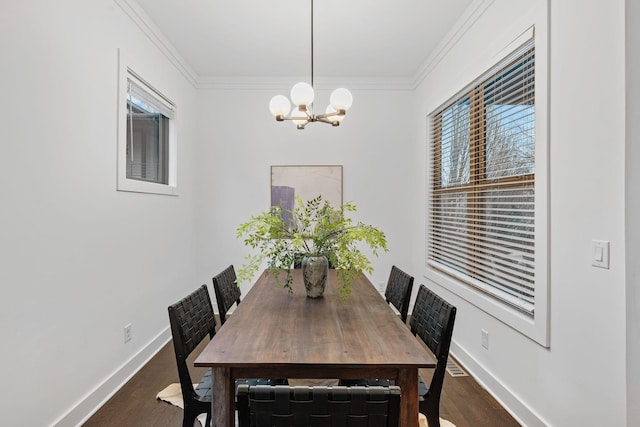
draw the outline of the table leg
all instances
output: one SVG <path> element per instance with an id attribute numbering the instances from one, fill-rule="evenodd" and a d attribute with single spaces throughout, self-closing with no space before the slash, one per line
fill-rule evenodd
<path id="1" fill-rule="evenodd" d="M 401 391 L 400 425 L 408 427 L 418 427 L 419 423 L 418 418 L 419 407 L 418 402 L 418 368 L 407 368 L 405 369 L 400 369 L 398 373 L 397 385 L 400 387 Z"/>
<path id="2" fill-rule="evenodd" d="M 234 427 L 235 421 L 235 407 L 234 403 L 235 397 L 235 389 L 229 368 L 224 368 L 214 367 L 213 370 L 213 377 L 212 392 L 213 396 L 212 409 L 212 427 Z"/>

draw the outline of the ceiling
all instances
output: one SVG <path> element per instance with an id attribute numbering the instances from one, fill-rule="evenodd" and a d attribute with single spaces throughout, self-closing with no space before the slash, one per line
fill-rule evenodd
<path id="1" fill-rule="evenodd" d="M 311 29 L 310 0 L 137 0 L 137 2 L 187 63 L 200 78 L 279 78 L 293 76 L 309 76 L 311 71 Z M 314 0 L 314 69 L 315 79 L 342 77 L 385 79 L 410 79 L 414 76 L 474 0 Z"/>

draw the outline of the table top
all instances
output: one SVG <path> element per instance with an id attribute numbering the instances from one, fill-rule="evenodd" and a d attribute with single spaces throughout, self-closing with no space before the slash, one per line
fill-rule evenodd
<path id="1" fill-rule="evenodd" d="M 411 333 L 364 274 L 359 274 L 353 282 L 351 295 L 344 302 L 340 297 L 336 284 L 336 270 L 330 270 L 324 297 L 316 299 L 307 298 L 300 270 L 293 270 L 293 294 L 281 288 L 271 273 L 265 271 L 195 362 L 195 366 L 246 368 L 282 367 L 307 369 L 315 367 L 322 371 L 328 369 L 346 369 L 355 367 L 380 368 L 409 368 L 434 367 L 435 363 L 432 357 Z"/>

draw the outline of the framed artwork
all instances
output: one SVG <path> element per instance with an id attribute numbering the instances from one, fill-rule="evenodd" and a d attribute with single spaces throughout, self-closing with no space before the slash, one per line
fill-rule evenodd
<path id="1" fill-rule="evenodd" d="M 271 166 L 271 206 L 281 205 L 285 212 L 293 210 L 294 206 L 294 198 L 298 197 L 305 201 L 315 198 L 320 194 L 324 200 L 328 200 L 334 207 L 341 207 L 343 202 L 342 193 L 342 185 L 343 169 L 341 165 L 322 165 L 318 166 L 304 165 L 290 165 L 285 166 Z"/>

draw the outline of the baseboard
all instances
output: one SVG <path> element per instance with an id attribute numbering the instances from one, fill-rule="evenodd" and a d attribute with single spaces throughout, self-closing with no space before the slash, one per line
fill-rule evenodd
<path id="1" fill-rule="evenodd" d="M 477 382 L 482 387 L 497 400 L 500 405 L 518 422 L 523 426 L 528 427 L 547 427 L 548 425 L 530 408 L 506 386 L 497 379 L 488 371 L 470 354 L 462 347 L 458 345 L 455 341 L 451 342 L 450 353 Z"/>
<path id="2" fill-rule="evenodd" d="M 97 386 L 75 405 L 57 421 L 52 425 L 56 427 L 65 427 L 80 426 L 86 421 L 132 377 L 172 338 L 168 327 L 154 338 L 145 346 L 128 360 L 103 382 Z"/>

